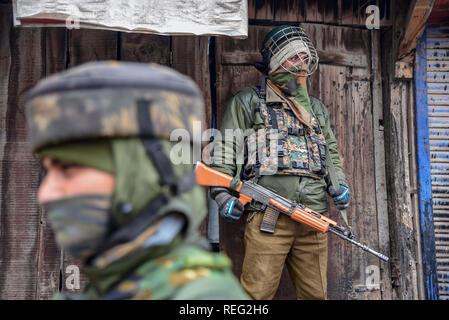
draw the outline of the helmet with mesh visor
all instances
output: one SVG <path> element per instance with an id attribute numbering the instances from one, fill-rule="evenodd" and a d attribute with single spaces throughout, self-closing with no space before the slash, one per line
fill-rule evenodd
<path id="1" fill-rule="evenodd" d="M 299 27 L 285 25 L 274 28 L 267 34 L 263 42 L 262 51 L 267 50 L 270 52 L 270 73 L 275 71 L 280 67 L 293 74 L 311 75 L 317 69 L 319 60 L 317 52 L 313 44 L 303 29 Z M 289 61 L 291 63 L 285 63 Z"/>

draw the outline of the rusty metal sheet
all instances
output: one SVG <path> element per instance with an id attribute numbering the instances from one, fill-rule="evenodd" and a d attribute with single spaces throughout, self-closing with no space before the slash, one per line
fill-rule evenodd
<path id="1" fill-rule="evenodd" d="M 435 0 L 435 2 L 431 13 L 428 20 L 428 23 L 436 24 L 440 23 L 444 23 L 448 21 L 449 19 L 449 0 Z"/>

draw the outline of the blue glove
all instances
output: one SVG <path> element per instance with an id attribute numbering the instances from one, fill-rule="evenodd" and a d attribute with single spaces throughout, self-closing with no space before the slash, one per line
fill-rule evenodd
<path id="1" fill-rule="evenodd" d="M 244 209 L 243 204 L 235 197 L 226 192 L 221 192 L 216 196 L 215 201 L 217 202 L 219 211 L 222 217 L 231 220 L 238 220 L 242 216 Z"/>
<path id="2" fill-rule="evenodd" d="M 349 188 L 345 186 L 341 185 L 339 189 L 337 191 L 332 185 L 328 187 L 328 192 L 331 197 L 332 197 L 335 204 L 338 210 L 342 210 L 347 208 L 349 206 L 351 198 L 351 194 Z"/>

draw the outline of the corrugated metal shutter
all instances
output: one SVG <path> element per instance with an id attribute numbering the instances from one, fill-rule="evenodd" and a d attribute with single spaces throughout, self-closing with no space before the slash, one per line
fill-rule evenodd
<path id="1" fill-rule="evenodd" d="M 449 299 L 449 27 L 439 27 L 437 28 L 429 28 L 427 32 L 427 82 L 429 133 L 431 164 L 432 198 L 433 205 L 435 240 L 439 293 L 440 299 Z"/>

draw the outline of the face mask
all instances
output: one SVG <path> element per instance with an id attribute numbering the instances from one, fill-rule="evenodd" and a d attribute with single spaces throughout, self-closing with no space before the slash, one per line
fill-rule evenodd
<path id="1" fill-rule="evenodd" d="M 283 86 L 290 83 L 296 83 L 296 79 L 295 75 L 288 72 L 284 70 L 282 70 L 282 71 L 270 74 L 269 77 L 270 80 L 274 83 L 279 86 Z"/>
<path id="2" fill-rule="evenodd" d="M 305 85 L 306 77 L 302 78 L 298 77 L 294 74 L 282 69 L 282 70 L 269 74 L 269 79 L 280 88 L 284 91 L 291 96 L 307 94 L 306 83 Z M 292 66 L 289 70 L 292 70 Z"/>
<path id="3" fill-rule="evenodd" d="M 269 79 L 279 88 L 288 95 L 293 97 L 300 105 L 304 107 L 306 111 L 311 112 L 311 104 L 307 89 L 306 81 L 306 77 L 298 77 L 291 73 L 284 70 L 280 70 L 282 71 L 275 72 L 269 75 Z"/>
<path id="4" fill-rule="evenodd" d="M 55 234 L 56 240 L 59 246 L 66 250 L 68 254 L 76 258 L 85 259 L 95 253 L 106 236 L 111 218 L 111 205 L 112 195 L 82 195 L 43 203 L 42 205 L 47 214 L 49 220 Z"/>

